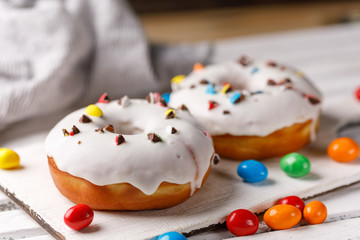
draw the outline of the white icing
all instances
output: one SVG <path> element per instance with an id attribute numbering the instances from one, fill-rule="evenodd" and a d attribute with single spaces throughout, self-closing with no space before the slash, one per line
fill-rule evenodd
<path id="1" fill-rule="evenodd" d="M 201 71 L 194 71 L 187 76 L 183 81 L 178 84 L 172 84 L 173 91 L 170 97 L 170 105 L 175 107 L 185 104 L 193 115 L 204 125 L 211 135 L 217 135 L 230 134 L 236 136 L 265 136 L 284 127 L 290 126 L 296 123 L 302 123 L 312 119 L 312 140 L 315 136 L 315 127 L 316 121 L 320 114 L 321 104 L 312 104 L 302 94 L 310 94 L 321 99 L 321 94 L 303 75 L 293 68 L 288 67 L 282 71 L 279 66 L 275 67 L 268 66 L 266 61 L 259 61 L 246 66 L 244 66 L 237 62 L 227 62 L 208 66 Z M 269 79 L 279 82 L 287 78 L 291 79 L 293 90 L 286 89 L 285 85 L 279 86 L 272 86 L 266 85 Z M 242 91 L 246 97 L 244 101 L 233 105 L 228 98 L 237 90 Z M 198 83 L 204 79 L 215 85 L 216 94 L 206 94 L 207 85 Z M 226 82 L 232 83 L 233 91 L 226 94 L 221 93 L 221 83 Z M 208 111 L 209 101 L 216 101 L 220 106 Z M 253 95 L 249 94 L 256 91 L 263 91 L 263 93 Z M 230 114 L 223 114 L 224 110 L 230 111 Z M 256 67 L 259 71 L 252 73 Z M 190 87 L 195 84 L 195 88 Z"/>
<path id="2" fill-rule="evenodd" d="M 48 156 L 53 157 L 59 169 L 78 177 L 83 178 L 97 185 L 105 185 L 117 183 L 129 183 L 149 195 L 155 192 L 160 184 L 164 182 L 179 184 L 191 183 L 192 193 L 201 186 L 202 180 L 209 167 L 211 158 L 214 152 L 211 140 L 205 136 L 203 127 L 186 111 L 176 110 L 176 119 L 165 119 L 165 112 L 167 108 L 154 104 L 150 104 L 143 100 L 134 99 L 124 108 L 114 101 L 107 104 L 99 103 L 95 104 L 104 112 L 101 118 L 90 116 L 92 123 L 80 123 L 79 119 L 85 112 L 85 107 L 70 114 L 60 121 L 49 133 L 45 143 Z M 73 136 L 63 136 L 62 129 L 70 130 L 74 124 L 81 132 Z M 163 142 L 154 143 L 148 140 L 147 133 L 156 133 L 162 138 Z M 102 128 L 111 123 L 115 129 L 115 133 L 105 131 L 104 133 L 94 131 L 98 128 Z M 120 145 L 116 145 L 115 140 L 116 136 L 124 132 L 134 135 L 123 134 L 126 142 Z M 175 127 L 178 131 L 174 134 L 169 134 L 167 126 Z"/>

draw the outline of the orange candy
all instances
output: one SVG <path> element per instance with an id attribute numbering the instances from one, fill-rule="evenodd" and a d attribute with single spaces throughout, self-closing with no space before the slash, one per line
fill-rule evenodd
<path id="1" fill-rule="evenodd" d="M 325 205 L 322 202 L 318 201 L 311 201 L 313 202 L 309 202 L 305 207 L 303 211 L 303 214 L 306 221 L 310 224 L 319 224 L 324 222 L 327 216 L 327 209 Z"/>
<path id="2" fill-rule="evenodd" d="M 300 210 L 296 207 L 291 205 L 286 205 L 282 204 L 280 205 L 276 205 L 266 211 L 264 215 L 263 219 L 266 224 L 266 225 L 275 230 L 289 229 L 290 228 L 297 224 L 301 219 L 302 215 Z"/>
<path id="3" fill-rule="evenodd" d="M 204 66 L 200 63 L 196 62 L 198 63 L 195 63 L 193 67 L 193 71 L 200 71 L 204 69 Z"/>
<path id="4" fill-rule="evenodd" d="M 359 155 L 360 154 L 360 150 L 359 146 L 355 141 L 350 138 L 346 137 L 342 137 L 336 139 L 332 141 L 328 147 L 327 152 L 328 155 L 334 160 L 340 162 L 349 162 L 356 159 Z"/>

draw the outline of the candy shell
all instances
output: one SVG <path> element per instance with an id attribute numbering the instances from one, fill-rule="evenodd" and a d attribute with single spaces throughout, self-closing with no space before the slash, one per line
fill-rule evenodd
<path id="1" fill-rule="evenodd" d="M 171 231 L 173 232 L 168 232 L 161 235 L 156 239 L 158 240 L 186 240 L 187 238 L 183 235 L 179 233 L 175 232 Z"/>
<path id="2" fill-rule="evenodd" d="M 263 219 L 266 224 L 266 225 L 275 230 L 289 229 L 295 225 L 300 221 L 302 216 L 301 212 L 298 208 L 291 205 L 276 205 L 266 211 L 263 217 Z"/>
<path id="3" fill-rule="evenodd" d="M 239 102 L 243 96 L 242 93 L 238 92 L 237 92 L 233 94 L 232 94 L 229 99 L 229 101 L 233 104 L 235 104 Z"/>
<path id="4" fill-rule="evenodd" d="M 101 117 L 103 114 L 102 110 L 97 106 L 92 104 L 90 106 L 89 104 L 85 110 L 85 112 L 89 115 L 97 117 Z"/>
<path id="5" fill-rule="evenodd" d="M 311 166 L 310 161 L 304 156 L 298 153 L 292 153 L 285 155 L 280 161 L 280 167 L 288 176 L 296 178 L 301 177 L 306 175 L 310 172 Z"/>
<path id="6" fill-rule="evenodd" d="M 279 204 L 284 204 L 291 205 L 296 207 L 302 212 L 305 206 L 304 201 L 300 198 L 296 196 L 288 196 L 284 198 L 282 198 L 279 202 Z"/>
<path id="7" fill-rule="evenodd" d="M 211 110 L 219 106 L 219 104 L 217 102 L 213 101 L 209 101 L 208 104 L 209 102 L 208 110 Z"/>
<path id="8" fill-rule="evenodd" d="M 231 91 L 232 87 L 230 83 L 224 83 L 222 88 L 221 93 L 225 94 L 230 91 Z"/>
<path id="9" fill-rule="evenodd" d="M 360 87 L 358 87 L 355 92 L 355 96 L 359 102 L 360 100 Z"/>
<path id="10" fill-rule="evenodd" d="M 16 168 L 20 166 L 20 158 L 18 154 L 14 151 L 10 149 L 6 148 L 0 148 L 0 168 L 3 169 L 12 169 Z"/>
<path id="11" fill-rule="evenodd" d="M 198 63 L 195 63 L 193 67 L 193 71 L 200 71 L 204 69 L 204 66 L 200 63 L 196 62 Z"/>
<path id="12" fill-rule="evenodd" d="M 258 218 L 251 212 L 245 209 L 238 209 L 229 214 L 227 218 L 226 223 L 228 230 L 233 234 L 237 236 L 243 236 L 250 235 L 254 234 L 258 230 L 259 224 Z"/>
<path id="13" fill-rule="evenodd" d="M 327 214 L 327 209 L 325 205 L 322 202 L 318 201 L 314 201 L 307 203 L 303 211 L 303 214 L 306 221 L 310 224 L 318 224 L 322 223 L 326 220 Z"/>
<path id="14" fill-rule="evenodd" d="M 92 209 L 88 206 L 84 204 L 78 204 L 74 206 L 67 210 L 64 216 L 64 221 L 66 225 L 75 230 L 79 230 L 84 228 L 91 224 L 91 221 L 92 223 L 94 217 L 94 213 Z"/>
<path id="15" fill-rule="evenodd" d="M 209 84 L 206 89 L 206 93 L 209 94 L 216 94 L 216 92 L 214 86 L 211 84 Z"/>
<path id="16" fill-rule="evenodd" d="M 360 150 L 359 146 L 353 139 L 346 137 L 342 137 L 334 140 L 329 144 L 327 151 L 328 156 L 332 158 L 334 160 L 340 162 L 349 162 L 355 160 L 358 156 L 359 158 Z"/>
<path id="17" fill-rule="evenodd" d="M 178 75 L 174 76 L 171 80 L 171 83 L 176 84 L 178 84 L 182 82 L 186 76 L 184 75 Z"/>
<path id="18" fill-rule="evenodd" d="M 160 96 L 166 101 L 164 102 L 169 103 L 171 94 L 170 92 L 166 93 L 165 93 Z"/>
<path id="19" fill-rule="evenodd" d="M 267 178 L 268 172 L 266 166 L 262 163 L 258 161 L 254 160 L 246 160 L 239 164 L 238 168 L 237 169 L 237 174 L 247 182 L 254 183 L 263 181 Z"/>

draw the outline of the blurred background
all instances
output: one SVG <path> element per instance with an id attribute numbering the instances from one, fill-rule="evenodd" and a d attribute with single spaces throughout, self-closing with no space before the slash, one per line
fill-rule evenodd
<path id="1" fill-rule="evenodd" d="M 175 43 L 185 41 L 214 40 L 240 36 L 281 31 L 286 30 L 306 28 L 341 23 L 351 22 L 360 20 L 360 1 L 340 1 L 288 0 L 201 0 L 194 1 L 190 0 L 177 1 L 157 0 L 148 1 L 146 0 L 129 0 L 130 3 L 140 18 L 142 22 L 150 41 L 170 43 Z"/>

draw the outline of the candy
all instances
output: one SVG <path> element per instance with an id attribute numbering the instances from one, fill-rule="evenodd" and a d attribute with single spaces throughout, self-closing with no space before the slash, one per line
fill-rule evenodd
<path id="1" fill-rule="evenodd" d="M 332 141 L 328 147 L 327 152 L 328 156 L 334 160 L 340 162 L 349 162 L 354 160 L 359 156 L 360 150 L 359 146 L 353 139 L 346 137 L 342 137 L 336 139 Z"/>
<path id="2" fill-rule="evenodd" d="M 110 101 L 110 100 L 107 93 L 105 93 L 99 98 L 98 103 L 109 103 Z"/>
<path id="3" fill-rule="evenodd" d="M 174 84 L 178 84 L 182 82 L 186 76 L 184 75 L 177 75 L 171 79 L 171 83 Z"/>
<path id="4" fill-rule="evenodd" d="M 166 93 L 165 93 L 160 96 L 166 101 L 164 102 L 169 103 L 170 98 L 171 94 L 170 92 Z"/>
<path id="5" fill-rule="evenodd" d="M 225 94 L 232 90 L 232 87 L 230 83 L 224 83 L 222 88 L 221 93 Z"/>
<path id="6" fill-rule="evenodd" d="M 216 102 L 214 101 L 210 101 L 208 102 L 209 104 L 208 110 L 211 110 L 219 106 L 220 105 Z"/>
<path id="7" fill-rule="evenodd" d="M 254 74 L 258 72 L 259 70 L 259 68 L 255 67 L 251 70 L 251 74 Z"/>
<path id="8" fill-rule="evenodd" d="M 85 110 L 85 112 L 89 115 L 97 117 L 101 117 L 103 114 L 102 110 L 97 106 L 92 104 L 90 105 L 88 105 Z"/>
<path id="9" fill-rule="evenodd" d="M 322 202 L 318 201 L 314 201 L 307 203 L 303 211 L 303 214 L 306 221 L 311 224 L 319 224 L 325 221 L 325 220 L 327 216 L 327 209 L 325 205 Z"/>
<path id="10" fill-rule="evenodd" d="M 122 106 L 124 108 L 125 108 L 130 105 L 130 100 L 128 96 L 126 95 L 124 96 L 118 100 L 118 104 Z"/>
<path id="11" fill-rule="evenodd" d="M 211 139 L 211 135 L 205 130 L 204 131 L 205 136 L 206 136 L 210 139 Z"/>
<path id="12" fill-rule="evenodd" d="M 266 225 L 275 230 L 289 229 L 295 225 L 301 220 L 301 216 L 302 216 L 301 212 L 298 208 L 291 205 L 286 205 L 280 204 L 282 205 L 276 205 L 266 211 L 263 217 L 263 219 L 266 224 Z"/>
<path id="13" fill-rule="evenodd" d="M 195 63 L 193 67 L 193 71 L 200 71 L 204 69 L 204 66 L 200 63 L 196 62 L 198 63 Z"/>
<path id="14" fill-rule="evenodd" d="M 268 171 L 265 165 L 258 161 L 254 160 L 246 160 L 239 164 L 238 168 L 237 169 L 237 173 L 240 177 L 244 179 L 244 181 L 252 183 L 264 181 L 267 177 L 268 173 Z"/>
<path id="15" fill-rule="evenodd" d="M 0 148 L 0 168 L 3 169 L 11 169 L 18 168 L 20 165 L 20 158 L 18 154 L 14 151 L 10 149 L 6 148 Z"/>
<path id="16" fill-rule="evenodd" d="M 302 212 L 305 206 L 305 205 L 302 199 L 296 196 L 288 196 L 284 198 L 282 198 L 279 202 L 279 204 L 284 204 L 291 205 L 296 207 Z"/>
<path id="17" fill-rule="evenodd" d="M 156 239 L 158 240 L 186 240 L 187 238 L 183 235 L 179 233 L 175 232 L 169 232 L 165 233 L 161 235 Z"/>
<path id="18" fill-rule="evenodd" d="M 214 86 L 211 84 L 209 84 L 206 89 L 206 93 L 209 94 L 216 94 L 216 92 Z"/>
<path id="19" fill-rule="evenodd" d="M 166 119 L 171 119 L 176 118 L 176 114 L 175 110 L 170 108 L 171 109 L 167 109 L 165 112 Z"/>
<path id="20" fill-rule="evenodd" d="M 237 236 L 243 236 L 250 235 L 254 234 L 257 230 L 259 226 L 259 222 L 257 217 L 251 212 L 245 209 L 240 209 L 233 211 L 227 218 L 226 223 L 228 230 L 233 234 Z"/>
<path id="21" fill-rule="evenodd" d="M 116 145 L 120 145 L 126 142 L 124 137 L 121 133 L 120 135 L 117 135 L 115 139 L 115 141 Z"/>
<path id="22" fill-rule="evenodd" d="M 307 175 L 310 171 L 311 167 L 310 161 L 304 156 L 298 153 L 292 153 L 285 155 L 280 161 L 280 167 L 285 173 L 291 177 L 297 178 L 300 177 Z"/>
<path id="23" fill-rule="evenodd" d="M 64 221 L 66 225 L 75 230 L 79 230 L 84 228 L 91 224 L 93 220 L 94 214 L 93 210 L 88 206 L 84 204 L 78 204 L 74 206 L 67 210 L 64 216 Z"/>
<path id="24" fill-rule="evenodd" d="M 360 101 L 360 87 L 358 87 L 355 92 L 355 97 L 358 98 L 356 99 Z"/>
<path id="25" fill-rule="evenodd" d="M 242 93 L 238 92 L 237 92 L 233 94 L 232 94 L 229 99 L 229 101 L 233 104 L 239 103 L 240 101 L 244 100 L 244 95 Z"/>

